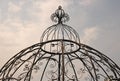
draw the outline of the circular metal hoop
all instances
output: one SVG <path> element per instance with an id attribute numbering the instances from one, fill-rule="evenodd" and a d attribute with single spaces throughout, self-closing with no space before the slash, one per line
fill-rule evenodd
<path id="1" fill-rule="evenodd" d="M 77 52 L 79 49 L 80 51 L 80 44 L 77 43 L 73 41 L 69 40 L 61 39 L 57 39 L 59 40 L 53 40 L 45 42 L 44 41 L 41 47 L 41 50 L 45 52 L 50 54 L 54 54 L 59 55 L 60 54 L 61 55 L 62 54 L 62 50 L 61 47 L 62 43 L 61 42 L 65 43 L 63 44 L 65 49 L 64 54 L 69 54 Z"/>

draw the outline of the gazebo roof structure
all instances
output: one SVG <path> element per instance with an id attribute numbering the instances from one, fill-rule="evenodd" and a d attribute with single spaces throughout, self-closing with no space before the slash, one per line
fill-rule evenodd
<path id="1" fill-rule="evenodd" d="M 59 6 L 57 10 L 51 15 L 51 20 L 57 23 L 47 28 L 43 33 L 40 40 L 40 43 L 35 44 L 29 47 L 24 49 L 18 53 L 10 59 L 7 62 L 0 70 L 0 81 L 120 81 L 120 68 L 114 61 L 104 54 L 93 48 L 80 42 L 79 34 L 72 27 L 65 24 L 65 22 L 66 22 L 70 19 L 68 14 L 63 10 L 61 6 Z"/>

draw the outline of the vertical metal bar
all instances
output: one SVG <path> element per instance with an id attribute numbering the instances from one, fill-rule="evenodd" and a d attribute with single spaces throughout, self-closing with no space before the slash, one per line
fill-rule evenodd
<path id="1" fill-rule="evenodd" d="M 61 39 L 61 44 L 62 56 L 62 81 L 64 81 L 65 76 L 64 72 L 65 73 L 64 60 L 64 45 L 62 40 Z"/>
<path id="2" fill-rule="evenodd" d="M 61 55 L 59 53 L 59 58 L 58 69 L 58 81 L 60 81 L 60 74 L 61 70 L 60 72 L 61 68 Z"/>

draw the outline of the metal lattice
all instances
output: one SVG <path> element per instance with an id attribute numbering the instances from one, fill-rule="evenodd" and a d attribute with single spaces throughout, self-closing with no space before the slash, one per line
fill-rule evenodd
<path id="1" fill-rule="evenodd" d="M 60 5 L 57 10 L 51 16 L 52 21 L 56 22 L 57 24 L 52 25 L 43 32 L 40 42 L 25 49 L 24 49 L 14 56 L 1 68 L 0 73 L 0 81 L 114 81 L 120 81 L 120 67 L 108 57 L 95 49 L 94 49 L 91 47 L 81 43 L 79 37 L 78 33 L 71 27 L 65 24 L 64 23 L 69 20 L 69 15 L 66 13 L 64 11 Z"/>

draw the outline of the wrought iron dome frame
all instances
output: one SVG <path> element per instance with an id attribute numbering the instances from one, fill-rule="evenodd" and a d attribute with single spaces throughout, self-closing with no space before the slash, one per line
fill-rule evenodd
<path id="1" fill-rule="evenodd" d="M 114 81 L 120 81 L 120 67 L 113 61 L 108 57 L 97 50 L 87 45 L 81 43 L 79 37 L 78 33 L 71 27 L 65 24 L 64 23 L 69 20 L 69 17 L 67 13 L 66 14 L 60 5 L 57 10 L 51 16 L 52 21 L 56 22 L 57 24 L 51 26 L 44 31 L 41 37 L 40 43 L 35 44 L 25 49 L 24 49 L 14 56 L 1 68 L 0 73 L 0 81 Z"/>

